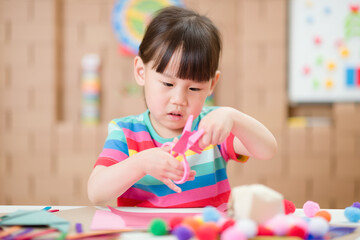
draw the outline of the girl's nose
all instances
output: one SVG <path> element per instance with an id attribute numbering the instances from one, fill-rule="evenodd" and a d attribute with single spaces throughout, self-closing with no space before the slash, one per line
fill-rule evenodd
<path id="1" fill-rule="evenodd" d="M 186 105 L 187 101 L 187 96 L 186 91 L 185 91 L 181 89 L 178 89 L 172 93 L 171 99 L 171 103 L 178 105 Z"/>

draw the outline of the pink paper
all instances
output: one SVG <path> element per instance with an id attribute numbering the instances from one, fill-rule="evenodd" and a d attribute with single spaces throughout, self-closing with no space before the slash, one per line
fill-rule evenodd
<path id="1" fill-rule="evenodd" d="M 162 212 L 152 213 L 146 212 L 148 213 L 140 212 L 127 212 L 118 210 L 112 207 L 108 206 L 108 207 L 114 215 L 119 216 L 125 221 L 125 226 L 129 228 L 140 229 L 147 229 L 152 219 L 156 218 L 160 218 L 168 222 L 173 218 L 176 217 L 190 217 L 195 215 L 199 213 L 172 213 L 168 212 L 166 213 Z"/>
<path id="2" fill-rule="evenodd" d="M 94 214 L 90 228 L 92 230 L 110 230 L 121 229 L 125 229 L 127 228 L 123 219 L 123 218 L 109 211 L 101 210 L 96 210 L 95 214 Z"/>

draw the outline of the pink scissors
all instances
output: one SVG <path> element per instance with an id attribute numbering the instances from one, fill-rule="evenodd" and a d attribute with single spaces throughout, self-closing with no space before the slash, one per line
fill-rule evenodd
<path id="1" fill-rule="evenodd" d="M 184 183 L 189 176 L 190 172 L 190 167 L 185 155 L 185 152 L 190 149 L 191 150 L 197 153 L 201 153 L 202 149 L 199 147 L 198 142 L 199 138 L 204 134 L 204 130 L 202 129 L 195 131 L 191 132 L 191 129 L 193 121 L 193 115 L 190 115 L 186 123 L 181 136 L 177 143 L 169 142 L 165 143 L 161 146 L 167 146 L 171 147 L 171 154 L 180 161 L 182 162 L 184 169 L 184 173 L 183 178 L 177 181 L 174 181 L 175 183 L 180 184 Z"/>

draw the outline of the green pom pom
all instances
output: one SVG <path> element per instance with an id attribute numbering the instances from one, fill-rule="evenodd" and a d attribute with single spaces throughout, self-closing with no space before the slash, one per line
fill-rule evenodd
<path id="1" fill-rule="evenodd" d="M 154 218 L 151 222 L 149 228 L 149 232 L 150 232 L 154 235 L 159 236 L 168 234 L 167 233 L 167 227 L 166 222 L 162 219 L 158 218 Z"/>

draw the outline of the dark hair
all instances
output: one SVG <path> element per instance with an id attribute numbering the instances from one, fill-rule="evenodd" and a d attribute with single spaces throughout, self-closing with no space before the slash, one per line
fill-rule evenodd
<path id="1" fill-rule="evenodd" d="M 154 59 L 154 64 L 153 68 L 160 73 L 164 72 L 171 58 L 176 51 L 180 51 L 181 55 L 181 61 L 176 76 L 181 79 L 188 79 L 200 82 L 207 81 L 215 76 L 216 71 L 218 68 L 221 49 L 221 40 L 219 31 L 209 18 L 200 15 L 194 11 L 178 7 L 172 6 L 160 10 L 157 15 L 150 23 L 147 28 L 143 39 L 139 48 L 139 55 L 145 64 Z"/>

